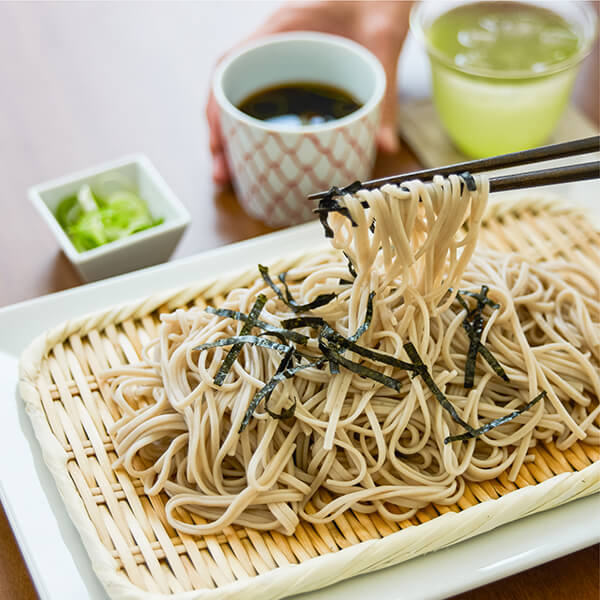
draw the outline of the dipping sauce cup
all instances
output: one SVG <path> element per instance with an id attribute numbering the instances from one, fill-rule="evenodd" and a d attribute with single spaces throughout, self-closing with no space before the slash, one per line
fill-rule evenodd
<path id="1" fill-rule="evenodd" d="M 562 60 L 547 65 L 537 64 L 526 70 L 494 69 L 477 67 L 464 60 L 465 55 L 450 56 L 441 51 L 430 35 L 432 24 L 441 16 L 458 7 L 481 5 L 481 2 L 448 2 L 430 1 L 416 4 L 411 11 L 410 23 L 412 31 L 425 47 L 431 62 L 433 97 L 435 106 L 443 126 L 456 147 L 469 157 L 478 158 L 527 149 L 544 144 L 555 128 L 567 104 L 580 63 L 590 51 L 596 35 L 597 19 L 593 9 L 585 2 L 493 2 L 503 10 L 517 10 L 524 5 L 546 9 L 563 18 L 577 37 L 576 50 Z M 465 21 L 465 30 L 458 33 L 459 43 L 465 44 L 465 53 L 469 52 L 469 25 Z M 486 23 L 474 34 L 489 35 L 493 42 L 494 23 Z M 526 20 L 519 26 L 526 27 L 532 25 Z M 507 54 L 516 50 L 509 45 L 506 50 Z"/>
<path id="2" fill-rule="evenodd" d="M 291 32 L 263 38 L 241 48 L 223 61 L 215 73 L 213 91 L 219 107 L 221 128 L 226 144 L 226 153 L 238 200 L 248 214 L 272 226 L 284 226 L 300 223 L 314 218 L 315 203 L 306 199 L 310 193 L 328 189 L 334 185 L 341 186 L 369 177 L 375 158 L 375 136 L 379 120 L 380 106 L 385 89 L 385 74 L 380 62 L 373 54 L 360 45 L 343 37 L 313 32 Z M 288 83 L 292 83 L 309 82 L 336 87 L 351 95 L 362 106 L 347 116 L 320 124 L 291 126 L 257 119 L 241 111 L 238 107 L 242 101 L 258 91 Z"/>

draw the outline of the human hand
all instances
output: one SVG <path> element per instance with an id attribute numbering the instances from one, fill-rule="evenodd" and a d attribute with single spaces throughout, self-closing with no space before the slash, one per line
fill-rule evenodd
<path id="1" fill-rule="evenodd" d="M 276 11 L 266 22 L 247 38 L 244 42 L 271 34 L 292 31 L 318 31 L 347 37 L 363 45 L 376 55 L 383 65 L 387 77 L 386 92 L 383 100 L 380 126 L 377 136 L 378 147 L 385 152 L 393 153 L 399 148 L 396 130 L 396 78 L 397 62 L 408 28 L 408 18 L 411 2 L 397 1 L 367 1 L 329 1 L 286 4 Z M 220 130 L 218 106 L 211 91 L 207 102 L 206 111 L 209 128 L 209 144 L 213 162 L 212 172 L 213 180 L 218 184 L 228 183 L 230 177 L 225 156 L 224 140 Z"/>

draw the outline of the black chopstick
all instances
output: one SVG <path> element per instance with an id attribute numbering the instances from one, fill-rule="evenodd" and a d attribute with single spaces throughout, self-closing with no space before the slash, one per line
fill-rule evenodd
<path id="1" fill-rule="evenodd" d="M 489 180 L 490 188 L 490 192 L 497 192 L 548 185 L 600 178 L 600 161 L 596 161 L 582 164 L 551 168 L 537 171 L 494 177 Z"/>
<path id="2" fill-rule="evenodd" d="M 362 189 L 372 189 L 387 184 L 398 184 L 412 179 L 431 180 L 435 174 L 445 176 L 452 174 L 459 174 L 465 172 L 476 173 L 533 163 L 600 151 L 600 136 L 593 136 L 567 142 L 539 147 L 533 149 L 455 164 L 366 181 L 361 184 Z M 309 200 L 318 200 L 327 195 L 326 190 L 308 196 Z M 515 187 L 501 187 L 492 191 L 515 189 Z M 597 173 L 589 177 L 583 177 L 588 179 L 598 177 Z M 500 186 L 514 185 L 510 183 L 499 183 Z M 561 183 L 560 179 L 550 183 Z M 537 183 L 536 185 L 546 185 L 546 183 Z M 577 179 L 568 179 L 565 181 L 573 181 Z M 560 167 L 561 170 L 568 167 Z M 528 185 L 523 187 L 533 187 Z"/>

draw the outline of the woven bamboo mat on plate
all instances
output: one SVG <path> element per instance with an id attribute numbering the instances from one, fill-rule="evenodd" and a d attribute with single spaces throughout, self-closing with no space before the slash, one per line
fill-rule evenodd
<path id="1" fill-rule="evenodd" d="M 580 442 L 563 453 L 552 444 L 539 445 L 532 449 L 536 461 L 524 465 L 514 483 L 504 473 L 492 481 L 467 483 L 464 495 L 454 506 L 428 505 L 409 520 L 394 524 L 378 516 L 347 511 L 331 523 L 317 525 L 302 521 L 291 537 L 239 527 L 226 527 L 220 535 L 194 537 L 177 532 L 167 522 L 164 511 L 167 495 L 145 496 L 141 482 L 131 479 L 124 470 L 112 468 L 116 456 L 107 428 L 121 416 L 105 385 L 98 382 L 97 375 L 106 368 L 139 361 L 143 344 L 156 336 L 160 313 L 180 306 L 218 304 L 228 287 L 248 284 L 254 273 L 218 286 L 199 286 L 127 307 L 119 307 L 60 327 L 36 341 L 21 359 L 21 390 L 48 465 L 88 551 L 97 574 L 112 598 L 275 598 L 320 587 L 362 572 L 387 566 L 448 545 L 520 517 L 599 490 L 600 449 Z M 564 258 L 585 264 L 600 264 L 600 234 L 583 215 L 551 202 L 498 208 L 487 221 L 479 243 L 503 252 L 519 251 L 533 261 Z M 190 522 L 203 522 L 199 516 L 187 513 Z M 501 229 L 511 235 L 497 236 Z"/>

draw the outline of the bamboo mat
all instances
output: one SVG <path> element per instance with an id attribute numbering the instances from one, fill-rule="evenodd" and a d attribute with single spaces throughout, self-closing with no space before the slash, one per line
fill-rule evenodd
<path id="1" fill-rule="evenodd" d="M 106 368 L 139 361 L 142 346 L 157 334 L 160 311 L 173 310 L 171 305 L 81 333 L 70 333 L 45 352 L 33 383 L 41 404 L 40 416 L 51 435 L 41 441 L 44 447 L 52 437 L 64 452 L 67 477 L 58 486 L 72 486 L 81 502 L 69 511 L 81 530 L 96 569 L 99 555 L 89 550 L 95 543 L 110 560 L 97 570 L 110 595 L 116 598 L 133 597 L 132 589 L 137 588 L 141 599 L 147 591 L 155 598 L 196 590 L 219 590 L 237 582 L 236 593 L 226 597 L 247 598 L 243 591 L 247 582 L 287 566 L 302 564 L 314 558 L 337 553 L 366 541 L 387 538 L 399 530 L 415 529 L 447 512 L 461 513 L 487 500 L 500 498 L 519 488 L 534 486 L 559 474 L 577 472 L 600 460 L 600 449 L 580 442 L 564 452 L 558 451 L 553 444 L 539 445 L 532 450 L 536 461 L 524 465 L 515 482 L 508 481 L 506 473 L 493 480 L 479 483 L 467 482 L 464 495 L 453 507 L 429 505 L 410 519 L 399 523 L 387 522 L 377 514 L 369 515 L 348 511 L 331 523 L 320 525 L 301 522 L 293 536 L 286 537 L 276 532 L 261 532 L 241 527 L 226 527 L 220 535 L 194 537 L 177 532 L 166 521 L 164 507 L 168 498 L 164 493 L 153 497 L 145 496 L 140 482 L 131 479 L 125 471 L 112 468 L 116 455 L 107 428 L 121 416 L 115 403 L 111 401 L 108 386 L 98 383 L 97 375 Z M 580 263 L 598 265 L 600 261 L 600 235 L 584 216 L 559 210 L 545 210 L 543 221 L 536 216 L 538 211 L 526 206 L 524 210 L 503 210 L 487 221 L 479 243 L 504 252 L 519 251 L 533 261 L 566 258 Z M 310 589 L 360 572 L 358 567 L 353 571 L 322 576 L 300 589 Z M 298 592 L 291 578 L 285 588 L 272 589 L 259 596 L 265 599 Z M 219 304 L 219 297 L 198 295 L 191 304 Z M 511 233 L 501 245 L 495 233 L 500 228 L 509 228 Z M 376 568 L 397 562 L 402 558 L 391 556 L 368 569 Z M 181 514 L 191 522 L 202 522 L 200 516 Z M 456 532 L 454 542 L 472 534 Z M 48 463 L 56 477 L 56 468 L 43 449 Z M 37 422 L 36 434 L 42 439 Z M 72 511 L 79 511 L 77 522 Z M 184 593 L 185 598 L 198 597 Z"/>

